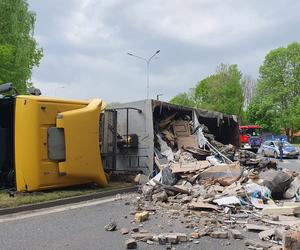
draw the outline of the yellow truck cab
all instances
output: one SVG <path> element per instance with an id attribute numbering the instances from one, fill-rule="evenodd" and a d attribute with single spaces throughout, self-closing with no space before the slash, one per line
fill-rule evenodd
<path id="1" fill-rule="evenodd" d="M 101 160 L 99 140 L 99 119 L 101 111 L 104 109 L 105 105 L 100 99 L 94 99 L 90 101 L 67 100 L 43 97 L 39 96 L 20 95 L 14 96 L 0 98 L 0 187 L 16 187 L 17 191 L 32 191 L 49 189 L 80 184 L 94 182 L 101 186 L 107 185 L 107 181 Z"/>

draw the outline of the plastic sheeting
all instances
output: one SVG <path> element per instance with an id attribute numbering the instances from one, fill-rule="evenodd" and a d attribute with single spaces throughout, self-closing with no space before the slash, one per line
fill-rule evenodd
<path id="1" fill-rule="evenodd" d="M 167 157 L 168 161 L 174 161 L 174 155 L 171 148 L 167 145 L 167 143 L 163 140 L 159 134 L 157 134 L 158 142 L 160 144 L 161 150 L 161 154 Z"/>

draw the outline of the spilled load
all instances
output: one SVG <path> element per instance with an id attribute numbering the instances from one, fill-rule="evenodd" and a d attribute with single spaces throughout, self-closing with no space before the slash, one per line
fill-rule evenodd
<path id="1" fill-rule="evenodd" d="M 212 180 L 222 185 L 227 186 L 238 180 L 241 176 L 242 172 L 239 161 L 236 158 L 236 154 L 237 148 L 231 144 L 225 145 L 215 140 L 215 136 L 211 134 L 207 126 L 199 123 L 196 113 L 194 111 L 193 116 L 193 121 L 188 115 L 185 119 L 175 120 L 176 113 L 159 122 L 158 130 L 156 131 L 155 144 L 155 163 L 157 167 L 162 173 L 162 178 L 164 178 L 164 174 L 169 168 L 173 174 L 178 176 L 174 178 L 183 177 L 190 175 L 193 183 L 197 181 Z M 162 183 L 166 185 L 171 183 Z"/>
<path id="2" fill-rule="evenodd" d="M 169 117 L 165 117 L 155 124 L 155 161 L 154 168 L 157 174 L 140 188 L 144 197 L 139 202 L 138 207 L 143 207 L 144 209 L 155 208 L 157 213 L 164 213 L 175 210 L 185 227 L 191 229 L 191 238 L 207 236 L 214 238 L 221 238 L 242 239 L 248 234 L 244 235 L 243 231 L 257 232 L 257 240 L 246 239 L 244 244 L 252 249 L 268 249 L 273 246 L 280 246 L 290 244 L 284 240 L 286 235 L 290 235 L 289 228 L 300 228 L 300 219 L 296 216 L 300 215 L 300 177 L 297 173 L 284 169 L 278 169 L 276 160 L 261 157 L 251 151 L 241 150 L 234 145 L 221 143 L 210 130 L 209 126 L 200 123 L 196 115 L 192 117 L 178 117 L 173 113 Z"/>

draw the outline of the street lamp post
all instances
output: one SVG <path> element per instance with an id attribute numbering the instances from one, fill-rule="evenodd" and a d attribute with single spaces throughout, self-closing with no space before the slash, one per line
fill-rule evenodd
<path id="1" fill-rule="evenodd" d="M 130 56 L 132 56 L 142 60 L 146 62 L 147 68 L 147 99 L 149 99 L 149 69 L 150 63 L 153 57 L 159 53 L 161 51 L 159 50 L 155 52 L 151 57 L 147 59 L 143 57 L 130 53 L 126 53 Z"/>

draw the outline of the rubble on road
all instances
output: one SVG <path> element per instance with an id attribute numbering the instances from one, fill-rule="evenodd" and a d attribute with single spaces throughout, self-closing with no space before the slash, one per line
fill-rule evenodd
<path id="1" fill-rule="evenodd" d="M 135 224 L 151 219 L 151 214 L 167 213 L 171 220 L 179 219 L 190 231 L 189 238 L 186 234 L 180 233 L 133 232 L 131 236 L 134 240 L 147 242 L 147 244 L 176 244 L 196 239 L 195 244 L 199 243 L 202 237 L 210 237 L 215 239 L 244 240 L 249 249 L 280 249 L 283 243 L 292 249 L 296 249 L 289 246 L 299 245 L 300 226 L 290 229 L 296 225 L 300 225 L 300 220 L 297 216 L 300 212 L 300 175 L 285 170 L 277 169 L 277 161 L 262 157 L 250 151 L 239 150 L 232 145 L 226 145 L 216 140 L 215 136 L 210 132 L 208 127 L 196 122 L 189 119 L 175 121 L 176 113 L 166 119 L 159 122 L 156 127 L 155 154 L 156 175 L 149 181 L 141 186 L 142 197 L 138 199 L 135 217 Z M 247 230 L 257 234 L 257 240 L 245 238 Z M 282 202 L 287 196 L 289 201 Z M 200 124 L 196 127 L 192 124 Z"/>
<path id="2" fill-rule="evenodd" d="M 142 211 L 144 212 L 136 213 L 135 216 L 135 221 L 138 223 L 148 220 L 149 216 L 149 212 L 147 211 Z"/>
<path id="3" fill-rule="evenodd" d="M 127 228 L 121 228 L 120 230 L 121 234 L 123 234 L 124 235 L 129 233 L 129 229 Z"/>
<path id="4" fill-rule="evenodd" d="M 105 230 L 108 231 L 115 231 L 117 227 L 117 226 L 116 222 L 113 221 L 111 222 L 104 227 Z"/>
<path id="5" fill-rule="evenodd" d="M 129 239 L 125 241 L 126 250 L 127 249 L 136 249 L 137 247 L 137 242 L 133 239 Z"/>

